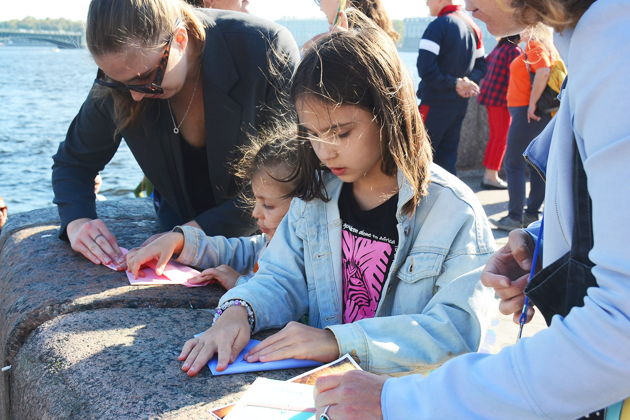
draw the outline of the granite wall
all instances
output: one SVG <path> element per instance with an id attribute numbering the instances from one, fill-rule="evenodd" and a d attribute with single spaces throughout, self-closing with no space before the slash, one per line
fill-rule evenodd
<path id="1" fill-rule="evenodd" d="M 208 328 L 213 309 L 224 290 L 216 286 L 189 288 L 182 286 L 130 286 L 125 275 L 91 263 L 71 250 L 68 244 L 57 237 L 59 223 L 55 207 L 13 215 L 0 236 L 0 354 L 3 366 L 12 365 L 11 369 L 3 374 L 0 383 L 0 417 L 8 419 L 175 418 L 211 418 L 208 409 L 237 399 L 241 390 L 257 376 L 250 374 L 212 378 L 207 369 L 195 378 L 187 378 L 176 358 L 184 342 L 194 334 Z M 130 248 L 137 246 L 158 229 L 150 201 L 137 199 L 98 203 L 98 213 L 117 237 L 121 245 Z M 269 378 L 286 379 L 300 372 L 292 370 L 265 374 Z"/>

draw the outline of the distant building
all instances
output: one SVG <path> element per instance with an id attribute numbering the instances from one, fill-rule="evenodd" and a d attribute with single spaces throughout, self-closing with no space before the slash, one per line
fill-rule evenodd
<path id="1" fill-rule="evenodd" d="M 326 20 L 322 16 L 322 19 L 306 19 L 284 18 L 275 22 L 287 28 L 292 34 L 295 39 L 298 46 L 300 47 L 314 36 L 329 31 L 329 26 Z"/>

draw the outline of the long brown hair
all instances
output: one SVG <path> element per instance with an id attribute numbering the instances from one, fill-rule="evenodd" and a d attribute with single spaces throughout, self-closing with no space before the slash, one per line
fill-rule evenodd
<path id="1" fill-rule="evenodd" d="M 515 15 L 516 19 L 527 26 L 531 26 L 541 22 L 559 31 L 575 26 L 586 10 L 593 4 L 595 0 L 512 0 L 511 6 L 516 9 Z"/>
<path id="2" fill-rule="evenodd" d="M 395 41 L 399 41 L 400 35 L 395 30 L 391 20 L 387 12 L 383 6 L 381 0 L 348 0 L 347 7 L 355 8 L 360 11 L 373 21 L 391 37 Z"/>
<path id="3" fill-rule="evenodd" d="M 92 0 L 89 7 L 86 29 L 86 43 L 91 54 L 95 57 L 113 53 L 119 53 L 131 46 L 147 49 L 161 48 L 169 37 L 174 31 L 178 23 L 184 24 L 190 37 L 203 43 L 205 39 L 205 33 L 203 21 L 194 11 L 193 7 L 181 0 Z M 114 112 L 116 127 L 116 135 L 135 121 L 142 114 L 146 101 L 135 102 L 128 92 L 120 92 L 113 89 L 97 86 L 96 95 L 105 97 L 111 95 L 114 103 Z"/>
<path id="4" fill-rule="evenodd" d="M 317 41 L 315 45 L 307 51 L 294 76 L 290 97 L 293 103 L 309 95 L 332 105 L 346 104 L 359 106 L 373 114 L 381 135 L 382 171 L 388 175 L 396 175 L 398 170 L 406 177 L 414 192 L 412 200 L 405 204 L 404 212 L 412 213 L 422 196 L 426 195 L 429 178 L 429 168 L 432 158 L 430 144 L 418 111 L 412 81 L 400 59 L 394 43 L 389 36 L 359 11 L 350 9 L 348 16 L 350 24 L 350 30 L 331 33 Z M 328 200 L 322 178 L 322 169 L 309 141 L 303 140 L 300 145 L 300 156 L 296 171 L 297 188 L 294 195 L 308 201 L 315 198 Z"/>

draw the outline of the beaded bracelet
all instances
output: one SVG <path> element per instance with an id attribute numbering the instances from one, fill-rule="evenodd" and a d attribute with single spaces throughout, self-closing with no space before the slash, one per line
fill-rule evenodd
<path id="1" fill-rule="evenodd" d="M 248 321 L 252 332 L 255 328 L 255 316 L 250 304 L 243 300 L 239 299 L 232 299 L 225 302 L 221 305 L 215 309 L 215 313 L 213 318 L 212 325 L 214 325 L 219 318 L 229 307 L 236 306 L 241 306 L 245 308 L 247 312 Z"/>

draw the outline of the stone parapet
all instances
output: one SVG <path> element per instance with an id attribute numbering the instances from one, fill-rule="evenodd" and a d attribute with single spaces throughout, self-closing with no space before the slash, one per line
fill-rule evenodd
<path id="1" fill-rule="evenodd" d="M 254 379 L 252 375 L 246 375 L 217 379 L 209 376 L 207 370 L 198 378 L 189 379 L 179 369 L 180 363 L 175 359 L 183 342 L 193 334 L 207 329 L 211 318 L 210 309 L 215 307 L 224 290 L 217 286 L 190 288 L 179 286 L 130 286 L 125 275 L 91 263 L 71 250 L 68 244 L 57 237 L 59 222 L 56 209 L 51 208 L 13 215 L 0 236 L 0 354 L 3 364 L 13 366 L 0 380 L 0 417 L 5 418 L 139 418 L 156 417 L 209 418 L 206 407 L 214 401 L 220 401 Z M 98 203 L 98 213 L 118 239 L 120 245 L 129 248 L 136 247 L 159 228 L 149 200 L 122 200 Z M 291 376 L 290 372 L 279 376 Z"/>

